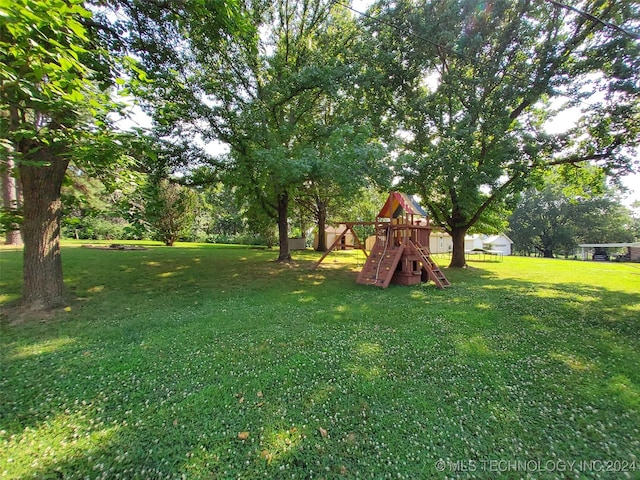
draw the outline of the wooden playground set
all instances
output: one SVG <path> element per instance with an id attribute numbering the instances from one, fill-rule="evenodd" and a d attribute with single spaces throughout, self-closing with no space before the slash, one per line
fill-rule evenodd
<path id="1" fill-rule="evenodd" d="M 402 285 L 413 285 L 423 282 L 433 281 L 438 288 L 443 289 L 451 285 L 433 259 L 428 247 L 430 234 L 433 229 L 426 213 L 411 196 L 393 191 L 378 214 L 375 222 L 341 222 L 343 228 L 330 247 L 314 266 L 318 267 L 332 251 L 338 249 L 359 248 L 364 253 L 366 260 L 357 278 L 357 283 L 387 288 L 390 283 Z M 369 254 L 353 228 L 358 225 L 369 225 L 375 227 L 375 242 Z M 352 237 L 353 245 L 346 241 L 348 236 Z"/>

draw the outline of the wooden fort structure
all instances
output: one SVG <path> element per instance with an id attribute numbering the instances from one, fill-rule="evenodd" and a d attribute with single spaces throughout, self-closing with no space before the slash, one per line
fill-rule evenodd
<path id="1" fill-rule="evenodd" d="M 429 237 L 433 228 L 426 213 L 412 197 L 398 192 L 392 192 L 389 196 L 374 222 L 342 222 L 343 228 L 330 247 L 315 265 L 316 269 L 334 249 L 359 248 L 364 252 L 366 260 L 357 278 L 357 283 L 387 288 L 390 283 L 405 285 L 413 285 L 431 280 L 441 289 L 448 287 L 450 283 L 432 258 L 429 248 Z M 355 225 L 373 225 L 375 229 L 375 242 L 369 255 L 354 229 Z M 353 244 L 347 244 L 345 240 L 349 234 L 353 239 Z"/>

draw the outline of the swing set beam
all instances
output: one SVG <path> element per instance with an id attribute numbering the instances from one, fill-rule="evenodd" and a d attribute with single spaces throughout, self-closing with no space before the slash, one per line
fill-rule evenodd
<path id="1" fill-rule="evenodd" d="M 346 239 L 347 233 L 351 232 L 354 239 L 354 245 L 349 245 L 350 248 L 358 248 L 365 254 L 365 260 L 368 256 L 365 246 L 363 245 L 353 227 L 357 225 L 360 226 L 378 225 L 378 222 L 342 222 L 338 225 L 345 225 L 345 229 L 334 241 L 330 247 L 314 265 L 312 268 L 315 269 L 323 262 L 325 258 L 339 246 L 343 246 L 341 242 L 343 238 Z"/>

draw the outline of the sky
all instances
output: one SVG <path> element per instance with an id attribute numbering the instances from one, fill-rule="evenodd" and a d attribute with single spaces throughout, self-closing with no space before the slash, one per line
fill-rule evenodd
<path id="1" fill-rule="evenodd" d="M 636 174 L 634 175 L 630 175 L 623 178 L 623 183 L 630 191 L 629 195 L 625 196 L 627 197 L 623 199 L 623 204 L 630 207 L 633 202 L 640 202 L 640 174 Z"/>

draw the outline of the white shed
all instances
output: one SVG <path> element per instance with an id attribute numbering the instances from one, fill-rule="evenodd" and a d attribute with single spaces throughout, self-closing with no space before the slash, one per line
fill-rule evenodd
<path id="1" fill-rule="evenodd" d="M 452 237 L 447 233 L 439 231 L 432 231 L 429 240 L 429 248 L 432 253 L 450 253 L 453 248 L 453 244 Z"/>
<path id="2" fill-rule="evenodd" d="M 481 249 L 495 252 L 499 252 L 503 255 L 511 255 L 511 247 L 513 242 L 509 237 L 504 234 L 493 235 L 477 234 L 472 235 L 465 236 L 465 251 L 470 251 L 476 249 Z"/>
<path id="3" fill-rule="evenodd" d="M 337 237 L 343 234 L 347 228 L 345 225 L 339 225 L 338 227 L 326 226 L 325 229 L 326 246 L 328 248 L 333 244 Z M 355 240 L 351 232 L 349 230 L 342 239 L 342 245 L 354 245 Z M 318 238 L 316 233 L 314 240 L 314 248 L 317 248 L 318 244 Z M 344 247 L 337 247 L 337 249 L 344 249 Z"/>
<path id="4" fill-rule="evenodd" d="M 497 234 L 499 235 L 485 236 L 484 241 L 483 239 L 484 244 L 483 248 L 486 250 L 496 251 L 500 252 L 504 255 L 511 255 L 511 247 L 513 242 L 507 235 L 503 234 Z"/>
<path id="5" fill-rule="evenodd" d="M 483 249 L 484 247 L 483 237 L 486 237 L 482 234 L 474 234 L 465 236 L 465 251 L 470 251 L 476 249 Z"/>

